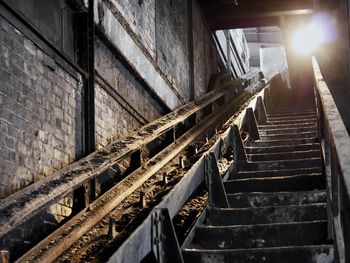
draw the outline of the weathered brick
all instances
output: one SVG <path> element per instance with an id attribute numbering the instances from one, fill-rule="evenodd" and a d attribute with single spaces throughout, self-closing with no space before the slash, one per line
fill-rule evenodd
<path id="1" fill-rule="evenodd" d="M 47 65 L 55 62 L 7 21 L 1 17 L 0 22 L 2 30 L 0 41 L 0 77 L 2 84 L 0 88 L 0 109 L 1 131 L 5 134 L 0 141 L 0 152 L 1 160 L 6 161 L 19 169 L 4 169 L 0 176 L 0 181 L 4 181 L 5 177 L 11 181 L 0 194 L 3 197 L 24 187 L 35 180 L 39 180 L 44 175 L 48 175 L 54 172 L 51 161 L 56 160 L 66 165 L 75 160 L 74 152 L 79 152 L 75 146 L 81 143 L 72 131 L 81 125 L 81 111 L 80 98 L 75 100 L 74 96 L 81 96 L 81 82 L 73 78 L 65 69 L 55 65 L 60 73 L 60 77 Z M 65 105 L 69 105 L 68 94 L 73 94 L 74 100 L 67 110 Z M 48 134 L 55 134 L 56 137 L 49 138 Z M 64 157 L 70 153 L 71 158 Z M 67 134 L 64 141 L 63 134 Z M 64 119 L 64 132 L 62 125 Z M 75 149 L 72 154 L 71 148 Z"/>

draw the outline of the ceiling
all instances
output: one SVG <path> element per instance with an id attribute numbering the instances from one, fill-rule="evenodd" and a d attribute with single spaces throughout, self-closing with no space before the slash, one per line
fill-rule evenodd
<path id="1" fill-rule="evenodd" d="M 313 13 L 314 4 L 314 0 L 235 0 L 215 0 L 201 0 L 200 3 L 205 14 L 209 24 L 213 30 L 237 28 L 241 28 L 263 26 L 280 26 L 281 18 L 293 16 L 307 15 Z"/>

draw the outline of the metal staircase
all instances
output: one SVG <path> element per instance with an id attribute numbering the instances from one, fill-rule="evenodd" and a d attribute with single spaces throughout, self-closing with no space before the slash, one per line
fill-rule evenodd
<path id="1" fill-rule="evenodd" d="M 188 262 L 194 263 L 225 262 L 231 263 L 260 262 L 301 262 L 323 263 L 334 262 L 345 263 L 350 261 L 350 161 L 349 153 L 350 138 L 315 59 L 313 59 L 314 80 L 313 95 L 310 88 L 309 104 L 301 104 L 293 100 L 291 95 L 293 91 L 288 90 L 284 97 L 279 86 L 268 84 L 238 115 L 234 115 L 224 126 L 224 131 L 214 138 L 213 143 L 191 167 L 141 224 L 108 260 L 112 263 L 149 262 L 171 263 Z M 208 190 L 208 204 L 198 217 L 182 245 L 178 241 L 172 220 L 204 181 Z M 227 166 L 221 166 L 224 158 Z"/>
<path id="2" fill-rule="evenodd" d="M 209 191 L 209 205 L 198 221 L 182 247 L 182 251 L 185 262 L 318 262 L 334 262 L 334 250 L 328 236 L 326 181 L 323 166 L 317 121 L 316 107 L 312 105 L 298 105 L 286 106 L 275 108 L 270 107 L 254 114 L 253 109 L 246 109 L 247 121 L 246 126 L 249 136 L 243 141 L 237 125 L 233 129 L 235 169 L 229 176 L 228 181 L 222 182 L 214 157 L 208 157 L 206 166 L 209 171 L 206 179 Z"/>

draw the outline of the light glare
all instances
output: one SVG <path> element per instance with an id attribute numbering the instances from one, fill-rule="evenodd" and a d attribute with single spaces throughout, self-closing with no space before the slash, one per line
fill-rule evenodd
<path id="1" fill-rule="evenodd" d="M 307 26 L 302 28 L 301 28 L 294 33 L 293 40 L 292 44 L 295 51 L 299 53 L 306 54 L 310 54 L 317 49 L 317 48 L 323 41 L 323 31 L 321 27 L 316 24 L 311 24 Z"/>
<path id="2" fill-rule="evenodd" d="M 295 51 L 302 54 L 310 54 L 316 51 L 320 44 L 334 42 L 337 38 L 337 28 L 335 20 L 323 13 L 316 13 L 312 18 L 310 24 L 304 27 L 298 29 L 294 34 L 292 40 L 292 46 Z"/>

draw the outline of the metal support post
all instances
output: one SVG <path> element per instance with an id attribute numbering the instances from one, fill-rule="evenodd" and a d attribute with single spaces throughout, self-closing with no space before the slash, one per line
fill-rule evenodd
<path id="1" fill-rule="evenodd" d="M 231 128 L 230 132 L 231 134 L 231 143 L 234 153 L 234 158 L 236 165 L 242 163 L 247 163 L 247 156 L 244 147 L 243 143 L 238 126 L 236 125 L 232 125 Z"/>
<path id="2" fill-rule="evenodd" d="M 209 206 L 211 207 L 228 208 L 229 206 L 226 194 L 222 180 L 220 176 L 219 170 L 217 165 L 217 161 L 214 153 L 212 152 L 211 152 L 205 156 L 205 168 L 204 170 L 205 174 L 205 178 L 208 189 L 209 195 Z"/>
<path id="3" fill-rule="evenodd" d="M 193 23 L 192 4 L 192 0 L 187 0 L 188 26 L 188 53 L 189 73 L 189 77 L 190 97 L 190 101 L 193 101 L 195 98 L 195 94 L 194 75 L 194 64 L 193 45 Z"/>
<path id="4" fill-rule="evenodd" d="M 84 155 L 87 155 L 95 151 L 95 87 L 95 62 L 94 41 L 95 35 L 94 12 L 94 0 L 89 0 L 88 2 L 87 29 L 87 33 L 88 43 L 87 47 L 88 61 L 87 60 L 88 73 L 89 75 L 87 81 L 84 86 L 84 126 L 85 135 L 84 142 L 85 145 L 84 150 Z M 90 197 L 91 201 L 96 200 L 96 179 L 92 179 L 90 185 Z"/>
<path id="5" fill-rule="evenodd" d="M 245 119 L 249 134 L 249 137 L 253 139 L 254 140 L 260 140 L 260 138 L 257 123 L 254 113 L 251 107 L 250 107 L 246 109 L 246 112 Z"/>
<path id="6" fill-rule="evenodd" d="M 264 90 L 264 103 L 266 111 L 266 112 L 270 112 L 272 109 L 271 99 L 269 91 L 266 87 Z"/>
<path id="7" fill-rule="evenodd" d="M 151 238 L 153 252 L 158 263 L 184 263 L 182 256 L 180 248 L 175 232 L 173 224 L 169 215 L 168 209 L 164 208 L 155 209 L 155 211 L 152 215 L 152 240 Z"/>
<path id="8" fill-rule="evenodd" d="M 261 96 L 259 96 L 257 97 L 255 113 L 257 114 L 257 120 L 258 124 L 266 124 L 267 122 L 267 118 L 265 106 Z"/>

